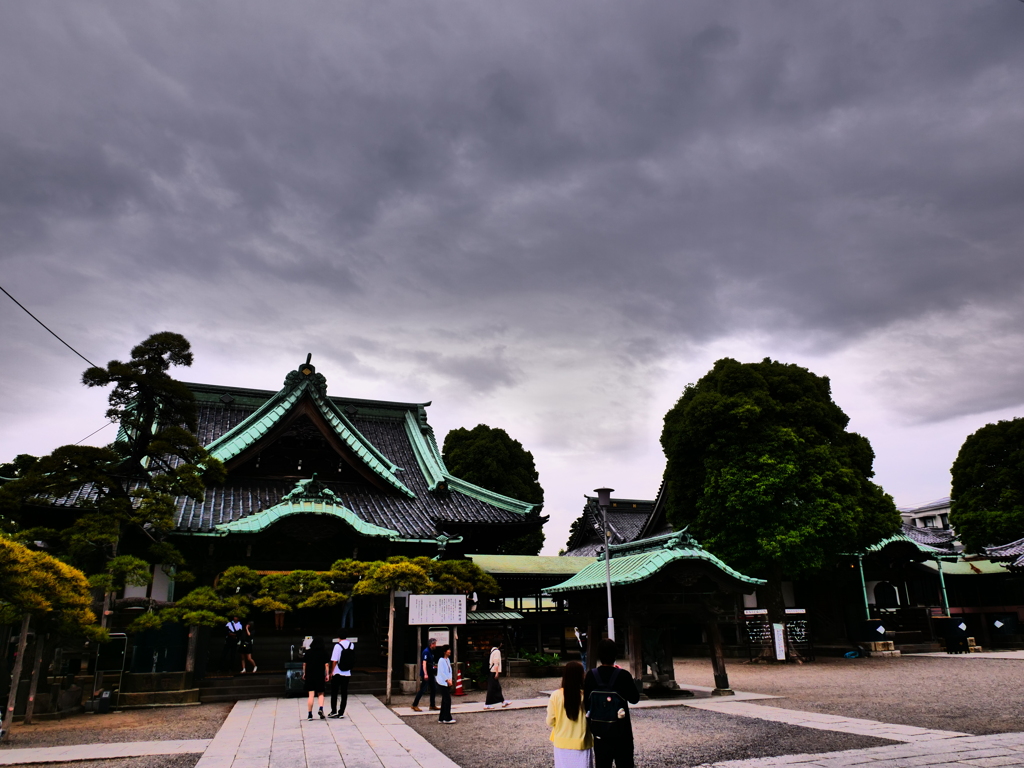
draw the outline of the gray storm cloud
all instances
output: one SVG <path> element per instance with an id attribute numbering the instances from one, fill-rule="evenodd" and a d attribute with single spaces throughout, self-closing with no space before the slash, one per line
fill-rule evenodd
<path id="1" fill-rule="evenodd" d="M 650 401 L 650 382 L 697 348 L 752 334 L 820 357 L 850 348 L 894 410 L 911 420 L 930 421 L 1021 404 L 1017 340 L 1024 337 L 1024 317 L 1014 309 L 1024 291 L 1024 111 L 1019 93 L 1024 61 L 1024 5 L 1010 0 L 877 0 L 825 5 L 808 2 L 521 2 L 512 4 L 379 2 L 60 3 L 43 1 L 0 7 L 0 276 L 2 283 L 95 358 L 120 357 L 146 333 L 171 327 L 227 360 L 283 360 L 313 345 L 351 379 L 386 379 L 408 396 L 421 391 L 491 403 L 504 392 L 530 398 L 542 439 L 573 445 L 588 407 L 603 408 L 608 434 L 632 434 L 630 403 Z M 11 305 L 3 307 L 1 414 L 13 425 L 33 411 L 24 394 L 43 371 L 78 376 Z"/>

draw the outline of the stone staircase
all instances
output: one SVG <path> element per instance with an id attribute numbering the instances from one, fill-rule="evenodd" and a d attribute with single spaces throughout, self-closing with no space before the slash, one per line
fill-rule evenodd
<path id="1" fill-rule="evenodd" d="M 219 702 L 268 697 L 285 697 L 285 664 L 291 661 L 301 662 L 301 638 L 291 634 L 257 636 L 253 656 L 258 666 L 258 673 L 239 674 L 240 662 L 232 664 L 231 669 L 220 669 L 222 647 L 218 643 L 211 649 L 210 670 L 198 684 L 200 702 Z M 371 631 L 363 633 L 352 631 L 352 635 L 357 638 L 355 664 L 349 686 L 349 693 L 383 694 L 386 686 L 386 673 L 379 649 Z"/>

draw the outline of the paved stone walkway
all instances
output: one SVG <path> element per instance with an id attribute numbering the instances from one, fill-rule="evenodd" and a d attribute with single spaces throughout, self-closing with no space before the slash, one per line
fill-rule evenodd
<path id="1" fill-rule="evenodd" d="M 696 768 L 768 768 L 774 766 L 795 766 L 799 768 L 847 768 L 854 766 L 877 768 L 962 768 L 967 765 L 982 768 L 1005 766 L 1024 766 L 1024 732 L 980 736 L 958 737 L 855 750 L 808 755 L 797 755 L 721 762 Z"/>
<path id="2" fill-rule="evenodd" d="M 683 704 L 689 707 L 732 715 L 754 718 L 803 727 L 847 733 L 905 742 L 934 741 L 969 736 L 965 733 L 922 728 L 904 725 L 889 724 L 877 721 L 758 705 L 753 703 L 726 699 L 710 700 L 689 700 Z"/>
<path id="3" fill-rule="evenodd" d="M 101 743 L 40 748 L 16 748 L 0 750 L 0 765 L 14 765 L 122 758 L 172 754 L 192 754 L 204 752 L 211 743 L 211 739 L 171 740 L 140 742 L 112 743 Z"/>
<path id="4" fill-rule="evenodd" d="M 217 735 L 198 763 L 197 768 L 457 768 L 456 764 L 440 752 L 370 694 L 349 696 L 345 720 L 306 721 L 306 699 L 263 699 L 237 702 Z"/>

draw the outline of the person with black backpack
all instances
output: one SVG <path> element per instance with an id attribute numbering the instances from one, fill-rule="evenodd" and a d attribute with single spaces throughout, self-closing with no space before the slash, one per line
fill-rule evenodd
<path id="1" fill-rule="evenodd" d="M 331 711 L 328 717 L 335 719 L 343 719 L 347 703 L 348 687 L 355 656 L 354 643 L 346 638 L 339 638 L 336 642 L 332 651 L 330 666 L 331 670 Z M 340 709 L 338 703 L 339 692 L 341 698 Z"/>
<path id="2" fill-rule="evenodd" d="M 634 768 L 634 744 L 628 704 L 639 702 L 639 692 L 630 672 L 615 666 L 617 648 L 614 640 L 604 639 L 598 644 L 597 655 L 601 665 L 588 672 L 584 682 L 584 700 L 591 732 L 594 737 L 595 768 L 611 768 L 614 762 L 616 768 Z"/>

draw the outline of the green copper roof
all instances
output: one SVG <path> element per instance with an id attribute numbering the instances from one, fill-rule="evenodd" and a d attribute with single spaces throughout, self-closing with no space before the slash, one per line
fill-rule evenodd
<path id="1" fill-rule="evenodd" d="M 536 506 L 480 487 L 451 475 L 446 468 L 430 427 L 420 422 L 410 411 L 406 411 L 406 430 L 415 455 L 431 491 L 447 488 L 505 510 L 521 514 L 527 514 Z"/>
<path id="2" fill-rule="evenodd" d="M 475 612 L 471 611 L 466 614 L 468 623 L 488 621 L 510 621 L 521 620 L 525 618 L 523 614 L 513 611 L 485 611 Z"/>
<path id="3" fill-rule="evenodd" d="M 912 545 L 919 551 L 926 554 L 934 556 L 944 556 L 951 559 L 956 559 L 958 555 L 954 552 L 929 546 L 921 543 L 903 533 L 898 533 L 894 535 L 865 548 L 861 554 L 877 553 L 889 545 L 899 543 L 907 543 Z"/>
<path id="4" fill-rule="evenodd" d="M 323 418 L 341 440 L 375 474 L 393 487 L 413 499 L 416 495 L 395 476 L 401 469 L 388 459 L 362 435 L 340 408 L 326 396 L 326 379 L 306 365 L 288 374 L 283 388 L 242 422 L 211 443 L 207 448 L 213 456 L 225 462 L 237 456 L 257 442 L 294 409 L 304 397 L 308 397 L 316 407 Z"/>
<path id="5" fill-rule="evenodd" d="M 746 576 L 731 568 L 715 556 L 705 550 L 690 536 L 683 531 L 627 544 L 611 546 L 611 586 L 624 586 L 638 583 L 650 578 L 672 563 L 684 561 L 701 561 L 709 564 L 740 584 L 755 587 L 765 584 L 764 580 Z M 600 588 L 606 585 L 606 568 L 602 557 L 563 582 L 545 590 L 552 594 Z"/>
<path id="6" fill-rule="evenodd" d="M 468 554 L 467 557 L 483 570 L 492 575 L 518 575 L 545 574 L 553 577 L 573 575 L 592 563 L 597 562 L 597 557 L 538 556 L 512 555 Z"/>
<path id="7" fill-rule="evenodd" d="M 258 533 L 284 517 L 295 514 L 312 514 L 336 517 L 351 525 L 360 535 L 383 538 L 398 538 L 402 535 L 397 531 L 377 526 L 363 521 L 353 512 L 346 507 L 326 502 L 306 499 L 286 501 L 252 515 L 215 527 L 214 535 L 224 536 L 233 533 Z"/>

